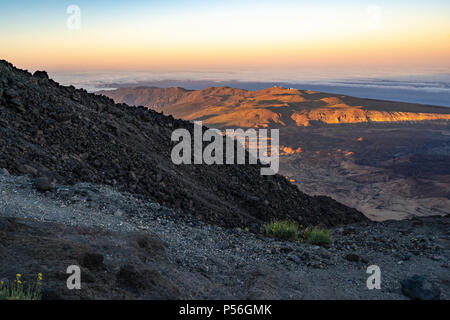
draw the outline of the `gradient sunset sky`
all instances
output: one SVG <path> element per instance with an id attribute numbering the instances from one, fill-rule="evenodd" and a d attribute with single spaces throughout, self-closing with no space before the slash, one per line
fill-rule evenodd
<path id="1" fill-rule="evenodd" d="M 28 1 L 17 0 L 0 2 L 0 57 L 26 69 L 67 70 L 156 70 L 206 69 L 273 68 L 362 68 L 373 69 L 385 67 L 401 71 L 434 68 L 448 69 L 450 65 L 450 1 L 429 0 L 425 1 L 319 1 L 280 0 L 276 1 L 166 1 Z M 67 7 L 73 4 L 81 8 L 81 29 L 72 30 L 67 27 Z"/>

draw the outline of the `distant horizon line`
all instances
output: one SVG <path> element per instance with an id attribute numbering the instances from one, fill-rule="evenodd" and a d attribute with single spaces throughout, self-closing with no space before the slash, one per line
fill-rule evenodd
<path id="1" fill-rule="evenodd" d="M 249 90 L 259 90 L 275 86 L 291 87 L 297 89 L 318 91 L 333 94 L 341 94 L 360 98 L 423 104 L 429 105 L 450 107 L 450 69 L 443 67 L 427 73 L 418 70 L 407 72 L 386 73 L 381 70 L 376 74 L 370 74 L 350 73 L 332 76 L 316 72 L 314 77 L 306 74 L 302 74 L 292 71 L 288 74 L 282 74 L 274 79 L 274 74 L 263 74 L 264 70 L 257 72 L 247 70 L 239 72 L 228 70 L 167 71 L 163 72 L 141 71 L 71 71 L 47 71 L 52 79 L 64 85 L 72 85 L 78 88 L 83 88 L 90 92 L 125 87 L 131 88 L 140 87 L 180 87 L 190 90 L 198 90 L 213 86 L 214 87 L 229 86 L 227 87 Z M 327 67 L 317 71 L 330 70 Z"/>

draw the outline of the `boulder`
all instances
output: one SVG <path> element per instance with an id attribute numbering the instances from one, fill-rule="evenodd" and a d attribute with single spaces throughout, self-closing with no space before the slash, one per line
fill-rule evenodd
<path id="1" fill-rule="evenodd" d="M 354 254 L 348 254 L 345 256 L 346 260 L 353 262 L 357 262 L 361 259 L 360 258 L 358 255 Z"/>
<path id="2" fill-rule="evenodd" d="M 54 187 L 54 183 L 53 182 L 50 178 L 46 177 L 40 177 L 36 179 L 35 178 L 34 184 L 35 188 L 39 191 L 41 192 L 52 191 Z"/>
<path id="3" fill-rule="evenodd" d="M 439 287 L 438 287 L 424 277 L 419 275 L 415 275 L 402 281 L 401 282 L 401 287 L 402 293 L 406 296 L 410 297 L 411 299 L 424 300 L 439 300 L 441 292 Z"/>
<path id="4" fill-rule="evenodd" d="M 85 267 L 90 270 L 95 270 L 95 271 L 104 269 L 104 267 L 105 267 L 103 263 L 104 259 L 103 255 L 97 253 L 87 252 L 81 256 L 81 265 Z"/>
<path id="5" fill-rule="evenodd" d="M 46 71 L 36 71 L 35 73 L 34 71 L 33 77 L 44 79 L 49 79 L 49 77 Z"/>
<path id="6" fill-rule="evenodd" d="M 29 174 L 33 176 L 36 176 L 38 174 L 38 170 L 31 166 L 27 165 L 19 165 L 17 168 L 18 171 L 23 174 Z"/>

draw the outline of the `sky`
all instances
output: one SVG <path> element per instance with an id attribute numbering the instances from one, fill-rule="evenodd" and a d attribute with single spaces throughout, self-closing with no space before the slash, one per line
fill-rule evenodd
<path id="1" fill-rule="evenodd" d="M 303 1 L 299 0 L 181 1 L 168 0 L 162 1 L 87 1 L 83 0 L 63 1 L 2 1 L 0 3 L 0 56 L 21 68 L 32 70 L 43 69 L 50 71 L 107 71 L 235 70 L 317 70 L 390 70 L 401 73 L 422 73 L 428 70 L 446 72 L 450 71 L 450 1 L 429 0 L 425 1 L 375 1 Z"/>

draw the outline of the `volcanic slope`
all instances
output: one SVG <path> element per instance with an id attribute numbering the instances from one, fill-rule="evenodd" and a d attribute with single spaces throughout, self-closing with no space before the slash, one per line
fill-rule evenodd
<path id="1" fill-rule="evenodd" d="M 252 230 L 257 230 L 263 222 L 273 219 L 290 218 L 309 225 L 333 225 L 360 221 L 365 219 L 361 213 L 324 196 L 309 197 L 280 175 L 261 177 L 259 165 L 174 165 L 171 160 L 171 151 L 174 144 L 171 140 L 172 131 L 177 128 L 185 128 L 193 132 L 193 124 L 143 108 L 136 108 L 123 104 L 115 104 L 112 99 L 88 93 L 84 90 L 76 90 L 73 86 L 65 87 L 48 78 L 47 72 L 38 71 L 33 74 L 16 68 L 6 61 L 0 61 L 0 167 L 6 168 L 12 174 L 27 174 L 66 184 L 81 182 L 111 185 L 120 190 L 137 194 L 169 207 L 178 208 L 191 213 L 206 222 L 229 227 L 248 227 Z"/>

